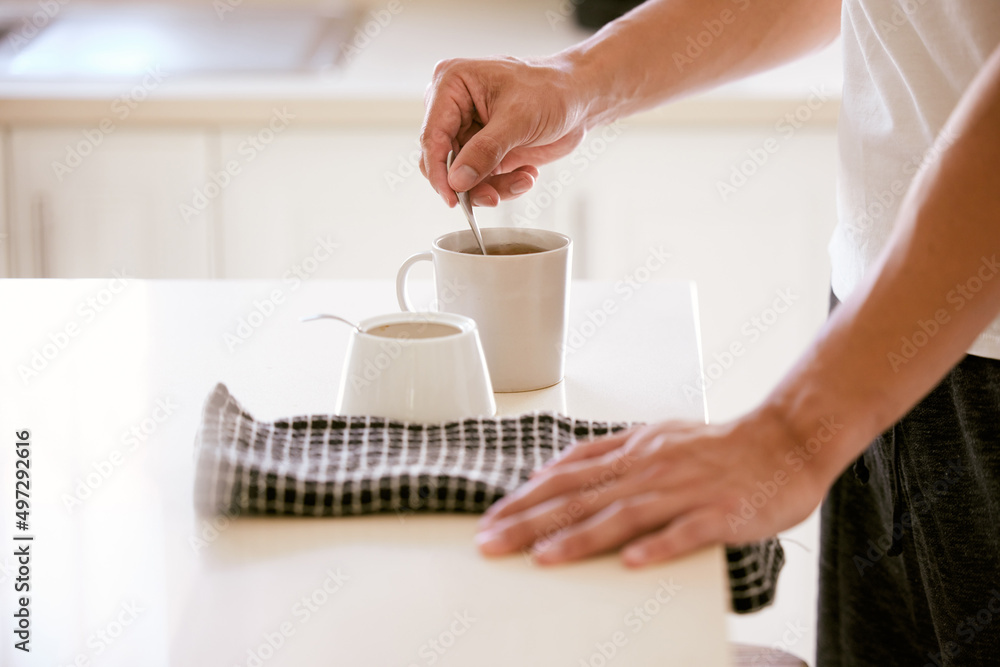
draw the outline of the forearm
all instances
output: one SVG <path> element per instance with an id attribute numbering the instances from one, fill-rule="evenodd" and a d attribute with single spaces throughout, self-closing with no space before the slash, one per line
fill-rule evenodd
<path id="1" fill-rule="evenodd" d="M 606 26 L 589 39 L 559 54 L 577 81 L 586 107 L 586 127 L 593 127 L 642 110 L 654 107 L 692 92 L 708 88 L 774 67 L 827 44 L 840 32 L 840 0 L 650 0 L 638 8 Z"/>
<path id="2" fill-rule="evenodd" d="M 957 137 L 941 156 L 918 174 L 901 208 L 895 231 L 880 259 L 854 293 L 834 313 L 814 345 L 768 399 L 763 410 L 781 415 L 800 443 L 813 436 L 822 418 L 832 418 L 844 427 L 834 442 L 815 458 L 823 479 L 830 482 L 879 433 L 897 420 L 934 387 L 963 356 L 976 337 L 1000 312 L 1000 195 L 996 169 L 1000 162 L 1000 49 L 988 61 L 949 120 L 945 136 Z"/>

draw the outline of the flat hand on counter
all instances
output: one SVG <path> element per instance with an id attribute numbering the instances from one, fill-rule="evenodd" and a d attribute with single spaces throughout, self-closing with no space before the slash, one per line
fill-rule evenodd
<path id="1" fill-rule="evenodd" d="M 771 536 L 802 521 L 819 503 L 830 482 L 819 480 L 809 466 L 794 464 L 795 439 L 778 422 L 754 417 L 721 426 L 673 422 L 652 425 L 573 446 L 563 457 L 536 472 L 523 486 L 491 507 L 481 520 L 477 540 L 483 555 L 498 556 L 530 548 L 540 564 L 552 564 L 579 559 L 623 547 L 622 556 L 626 565 L 637 566 L 672 559 L 713 543 L 739 544 Z M 741 512 L 741 501 L 761 492 L 759 483 L 774 482 L 775 494 L 748 519 Z M 780 470 L 785 474 L 781 486 L 773 481 Z"/>

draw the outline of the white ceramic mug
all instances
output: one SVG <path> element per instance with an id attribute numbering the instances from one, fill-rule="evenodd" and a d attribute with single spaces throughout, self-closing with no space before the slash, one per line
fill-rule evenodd
<path id="1" fill-rule="evenodd" d="M 360 331 L 352 331 L 341 378 L 336 413 L 350 415 L 373 415 L 404 421 L 431 423 L 457 420 L 474 416 L 493 416 L 496 410 L 490 379 L 476 324 L 472 319 L 451 313 L 403 313 L 375 316 L 359 323 Z"/>
<path id="2" fill-rule="evenodd" d="M 435 240 L 431 250 L 413 255 L 405 261 L 399 270 L 396 283 L 399 305 L 405 312 L 413 310 L 406 291 L 408 270 L 419 260 L 433 261 L 438 310 L 468 316 L 475 320 L 478 326 L 494 390 L 498 392 L 530 391 L 554 385 L 563 378 L 572 250 L 572 239 L 562 234 L 545 230 L 518 228 L 484 228 L 482 232 L 487 247 L 513 243 L 534 245 L 542 251 L 526 254 L 482 256 L 471 230 L 448 233 Z"/>

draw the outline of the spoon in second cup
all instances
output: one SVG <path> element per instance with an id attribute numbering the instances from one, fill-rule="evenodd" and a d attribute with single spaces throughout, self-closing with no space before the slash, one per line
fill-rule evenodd
<path id="1" fill-rule="evenodd" d="M 486 247 L 484 242 L 478 225 L 476 221 L 473 209 L 468 192 L 456 192 L 460 204 L 464 212 L 483 255 L 487 254 Z M 450 171 L 454 157 L 454 151 L 450 151 L 447 160 L 447 168 L 450 174 Z"/>
<path id="2" fill-rule="evenodd" d="M 360 333 L 365 333 L 360 327 L 359 325 L 345 318 L 331 314 L 314 314 L 316 315 L 305 316 L 300 319 L 300 321 L 305 322 L 323 319 L 333 319 L 348 324 Z"/>

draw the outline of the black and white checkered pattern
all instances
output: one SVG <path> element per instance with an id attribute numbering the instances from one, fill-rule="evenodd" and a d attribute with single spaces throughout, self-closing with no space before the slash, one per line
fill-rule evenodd
<path id="1" fill-rule="evenodd" d="M 206 402 L 197 439 L 196 505 L 203 512 L 231 515 L 262 514 L 293 516 L 352 516 L 383 512 L 483 512 L 488 506 L 526 481 L 531 473 L 578 440 L 586 440 L 628 428 L 633 424 L 579 420 L 547 412 L 492 418 L 472 418 L 444 424 L 403 423 L 376 417 L 304 416 L 268 422 L 257 421 L 219 383 Z M 739 613 L 755 611 L 771 603 L 785 554 L 776 539 L 727 549 L 732 606 Z"/>

